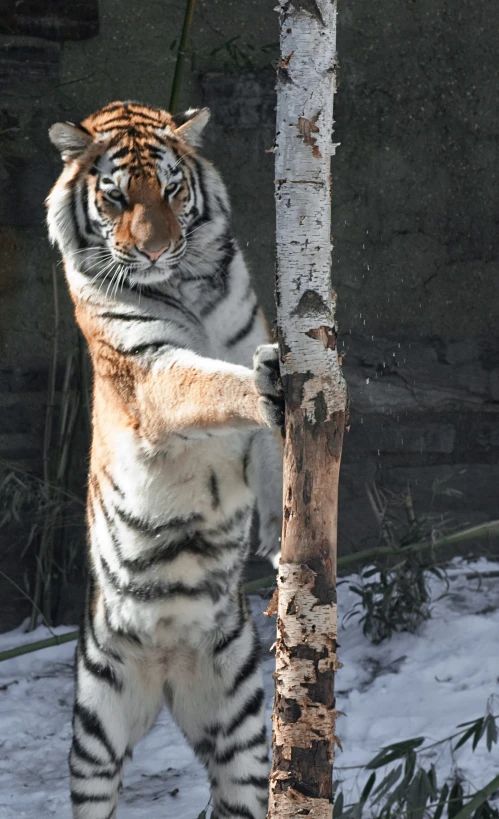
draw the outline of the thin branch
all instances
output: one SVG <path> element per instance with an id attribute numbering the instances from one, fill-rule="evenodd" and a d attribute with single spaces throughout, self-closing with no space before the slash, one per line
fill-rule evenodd
<path id="1" fill-rule="evenodd" d="M 190 33 L 196 0 L 187 0 L 181 36 L 178 49 L 174 75 L 172 85 L 169 107 L 170 113 L 176 114 L 182 78 L 184 64 L 186 53 L 187 45 Z"/>

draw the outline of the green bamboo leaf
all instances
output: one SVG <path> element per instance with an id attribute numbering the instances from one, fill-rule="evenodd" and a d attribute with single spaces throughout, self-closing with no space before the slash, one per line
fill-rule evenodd
<path id="1" fill-rule="evenodd" d="M 437 806 L 434 814 L 433 819 L 441 819 L 441 818 L 449 792 L 449 787 L 447 783 L 445 783 L 441 790 Z"/>
<path id="2" fill-rule="evenodd" d="M 384 747 L 365 767 L 370 771 L 388 764 L 404 756 L 409 752 L 420 746 L 424 741 L 425 737 L 419 737 L 410 739 Z"/>
<path id="3" fill-rule="evenodd" d="M 404 773 L 404 777 L 405 781 L 409 782 L 413 777 L 416 765 L 417 757 L 415 752 L 412 750 L 407 753 Z"/>
<path id="4" fill-rule="evenodd" d="M 493 744 L 497 744 L 498 738 L 498 733 L 497 728 L 496 721 L 493 715 L 489 713 L 485 719 L 486 739 L 487 749 L 490 753 Z"/>
<path id="5" fill-rule="evenodd" d="M 376 774 L 374 771 L 369 778 L 363 790 L 360 799 L 360 801 L 363 805 L 367 800 L 376 780 Z"/>
<path id="6" fill-rule="evenodd" d="M 464 794 L 462 786 L 460 782 L 456 781 L 453 785 L 450 792 L 448 802 L 448 819 L 453 819 L 459 815 L 463 808 L 463 798 Z"/>
<path id="7" fill-rule="evenodd" d="M 379 802 L 386 794 L 390 789 L 398 780 L 402 772 L 402 765 L 400 765 L 395 769 L 391 770 L 373 792 L 373 803 Z"/>
<path id="8" fill-rule="evenodd" d="M 472 747 L 473 752 L 477 746 L 479 741 L 484 734 L 486 727 L 486 721 L 487 717 L 478 721 L 479 725 L 477 727 L 473 741 Z"/>
<path id="9" fill-rule="evenodd" d="M 472 813 L 478 809 L 487 799 L 492 794 L 499 788 L 499 775 L 492 780 L 482 789 L 476 793 L 472 799 L 467 804 L 463 809 L 462 807 L 456 815 L 454 812 L 451 818 L 449 805 L 449 819 L 469 819 Z"/>
<path id="10" fill-rule="evenodd" d="M 407 810 L 409 819 L 422 819 L 425 811 L 426 803 L 431 795 L 431 787 L 426 772 L 421 768 L 412 781 L 407 793 Z"/>
<path id="11" fill-rule="evenodd" d="M 454 747 L 454 750 L 456 750 L 467 742 L 470 737 L 474 735 L 477 729 L 476 721 L 467 731 L 465 731 Z"/>
<path id="12" fill-rule="evenodd" d="M 435 766 L 432 764 L 430 768 L 427 772 L 428 781 L 431 789 L 431 799 L 436 799 L 438 794 L 437 776 Z"/>
<path id="13" fill-rule="evenodd" d="M 341 791 L 336 797 L 334 802 L 333 813 L 333 819 L 340 819 L 343 813 L 344 797 Z"/>
<path id="14" fill-rule="evenodd" d="M 361 597 L 365 597 L 365 591 L 362 589 L 358 587 L 351 585 L 349 587 L 350 590 Z"/>

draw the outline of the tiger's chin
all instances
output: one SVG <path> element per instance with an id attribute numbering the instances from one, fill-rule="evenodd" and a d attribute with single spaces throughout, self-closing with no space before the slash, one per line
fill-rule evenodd
<path id="1" fill-rule="evenodd" d="M 143 270 L 135 270 L 129 273 L 129 282 L 131 286 L 149 286 L 155 284 L 167 282 L 172 276 L 175 271 L 175 267 L 173 264 L 169 266 L 165 265 L 161 267 L 157 266 L 152 266 Z"/>

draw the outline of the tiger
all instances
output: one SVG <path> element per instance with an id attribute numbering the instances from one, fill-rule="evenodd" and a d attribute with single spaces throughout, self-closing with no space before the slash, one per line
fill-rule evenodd
<path id="1" fill-rule="evenodd" d="M 240 249 L 232 233 L 229 197 L 217 169 L 198 152 L 209 109 L 190 109 L 181 115 L 131 101 L 110 103 L 77 125 L 62 121 L 51 126 L 48 136 L 60 153 L 64 168 L 46 199 L 49 238 L 59 248 L 77 322 L 87 342 L 92 365 L 92 437 L 87 491 L 88 591 L 75 661 L 75 692 L 70 755 L 70 793 L 74 819 L 111 819 L 116 818 L 124 764 L 138 741 L 151 729 L 164 703 L 206 769 L 210 786 L 213 819 L 262 819 L 266 815 L 269 763 L 259 642 L 241 582 L 256 518 L 259 522 L 259 551 L 277 565 L 281 525 L 283 395 L 277 346 L 273 343 Z"/>

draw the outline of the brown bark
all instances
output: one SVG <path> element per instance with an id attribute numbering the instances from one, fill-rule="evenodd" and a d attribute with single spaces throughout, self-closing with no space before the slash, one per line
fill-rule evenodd
<path id="1" fill-rule="evenodd" d="M 336 559 L 337 493 L 344 424 L 344 412 L 335 413 L 328 421 L 318 420 L 311 425 L 302 410 L 287 403 L 284 486 L 284 520 L 281 564 L 278 576 L 278 636 L 276 646 L 276 686 L 273 720 L 273 768 L 271 776 L 269 815 L 273 819 L 303 815 L 323 819 L 332 815 L 332 767 L 334 758 L 335 720 L 334 673 L 338 666 L 336 654 Z"/>

